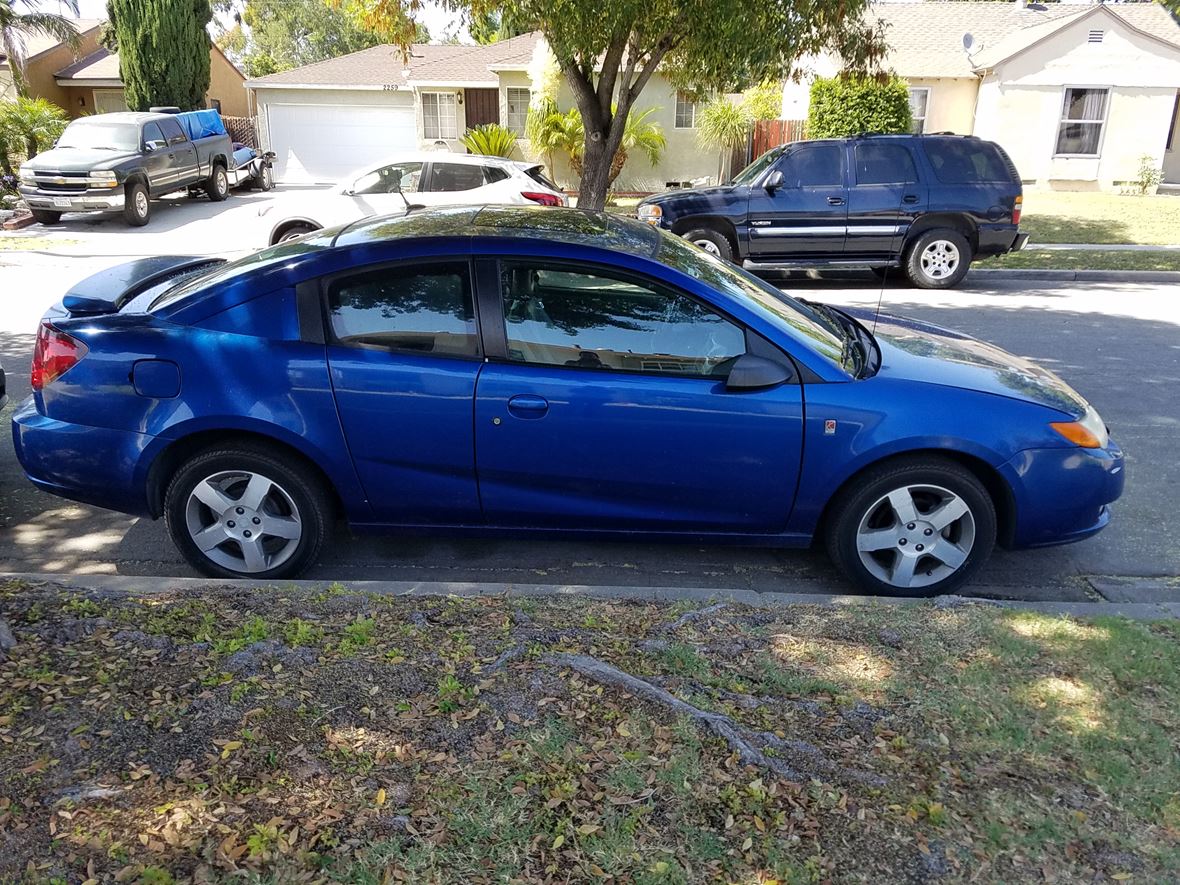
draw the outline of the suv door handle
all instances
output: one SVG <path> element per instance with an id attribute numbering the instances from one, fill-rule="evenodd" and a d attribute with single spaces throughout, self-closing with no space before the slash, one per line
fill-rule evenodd
<path id="1" fill-rule="evenodd" d="M 517 395 L 510 398 L 507 405 L 509 413 L 519 418 L 530 419 L 541 418 L 546 414 L 550 404 L 542 397 L 534 395 Z"/>
<path id="2" fill-rule="evenodd" d="M 919 195 L 905 195 L 903 198 L 903 203 L 908 204 L 915 204 L 919 202 Z"/>
<path id="3" fill-rule="evenodd" d="M 839 206 L 844 205 L 845 201 L 843 197 L 829 196 L 827 199 L 828 204 L 834 206 Z"/>

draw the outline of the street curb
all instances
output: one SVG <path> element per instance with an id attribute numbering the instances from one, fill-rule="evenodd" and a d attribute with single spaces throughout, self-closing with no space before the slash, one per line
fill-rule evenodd
<path id="1" fill-rule="evenodd" d="M 526 597 L 556 597 L 569 596 L 598 599 L 662 602 L 729 602 L 763 608 L 796 605 L 814 605 L 832 607 L 931 604 L 936 608 L 983 605 L 1077 617 L 1119 616 L 1139 620 L 1159 620 L 1180 618 L 1180 602 L 1128 603 L 1029 602 L 943 595 L 932 600 L 919 598 L 817 593 L 796 594 L 732 589 L 459 582 L 351 581 L 340 583 L 352 592 L 391 596 Z M 50 574 L 40 573 L 0 573 L 0 581 L 19 580 L 31 583 L 51 583 L 70 588 L 100 590 L 145 595 L 181 590 L 218 589 L 271 590 L 288 588 L 319 592 L 338 582 L 322 580 L 295 580 L 278 582 L 139 576 Z M 987 587 L 976 587 L 973 592 L 984 593 Z"/>
<path id="2" fill-rule="evenodd" d="M 1114 282 L 1137 283 L 1180 283 L 1180 271 L 1093 270 L 1031 269 L 1014 269 L 1000 268 L 994 269 L 972 268 L 965 278 L 965 283 L 984 284 L 989 280 L 1018 280 L 1066 282 Z"/>

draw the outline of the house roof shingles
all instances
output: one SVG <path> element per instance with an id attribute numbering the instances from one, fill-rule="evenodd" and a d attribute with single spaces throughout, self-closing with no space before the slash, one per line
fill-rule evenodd
<path id="1" fill-rule="evenodd" d="M 55 76 L 59 79 L 88 80 L 120 80 L 119 57 L 104 48 L 100 49 L 57 72 Z"/>

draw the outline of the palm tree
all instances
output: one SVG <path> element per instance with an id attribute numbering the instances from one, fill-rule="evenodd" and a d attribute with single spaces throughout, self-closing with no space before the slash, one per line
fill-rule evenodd
<path id="1" fill-rule="evenodd" d="M 61 15 L 38 11 L 43 0 L 0 0 L 0 50 L 7 59 L 18 97 L 28 97 L 27 86 L 25 79 L 25 52 L 28 38 L 37 35 L 48 37 L 76 48 L 79 44 L 80 37 L 71 20 Z M 61 0 L 76 17 L 79 13 L 77 0 Z"/>
<path id="2" fill-rule="evenodd" d="M 26 159 L 30 159 L 42 150 L 55 143 L 68 123 L 68 117 L 63 109 L 44 99 L 19 98 L 14 101 L 0 103 L 0 140 L 10 149 L 23 145 Z"/>
<path id="3" fill-rule="evenodd" d="M 577 108 L 572 108 L 565 113 L 553 113 L 548 116 L 540 127 L 534 145 L 546 151 L 555 151 L 565 154 L 574 173 L 580 177 L 582 173 L 582 160 L 585 143 L 585 135 L 581 115 Z M 639 113 L 634 112 L 628 116 L 621 144 L 612 160 L 608 180 L 608 188 L 621 173 L 631 151 L 639 150 L 645 154 L 653 166 L 657 165 L 666 146 L 666 139 L 658 123 L 650 122 L 646 118 L 660 109 L 653 107 Z"/>

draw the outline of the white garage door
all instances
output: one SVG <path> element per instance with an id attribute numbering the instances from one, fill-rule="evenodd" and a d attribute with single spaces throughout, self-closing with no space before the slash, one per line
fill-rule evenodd
<path id="1" fill-rule="evenodd" d="M 355 169 L 396 151 L 417 149 L 415 117 L 413 107 L 345 107 L 322 105 L 300 105 L 268 104 L 267 112 L 271 149 L 276 153 L 275 166 L 276 179 L 286 183 L 334 182 Z"/>

